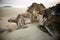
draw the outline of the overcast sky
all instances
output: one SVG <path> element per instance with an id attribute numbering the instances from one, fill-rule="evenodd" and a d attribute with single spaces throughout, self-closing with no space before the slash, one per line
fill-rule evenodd
<path id="1" fill-rule="evenodd" d="M 54 0 L 0 0 L 0 5 L 12 5 L 16 7 L 26 7 L 30 6 L 33 2 L 40 3 L 42 3 L 46 6 L 52 6 L 56 4 L 57 2 Z"/>

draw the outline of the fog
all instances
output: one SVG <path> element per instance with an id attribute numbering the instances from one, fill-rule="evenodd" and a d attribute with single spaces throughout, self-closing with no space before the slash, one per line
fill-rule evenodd
<path id="1" fill-rule="evenodd" d="M 0 5 L 3 6 L 7 5 L 15 7 L 19 7 L 17 8 L 22 7 L 26 7 L 30 6 L 33 2 L 39 3 L 43 3 L 46 7 L 49 7 L 55 5 L 57 3 L 56 0 L 0 0 Z"/>

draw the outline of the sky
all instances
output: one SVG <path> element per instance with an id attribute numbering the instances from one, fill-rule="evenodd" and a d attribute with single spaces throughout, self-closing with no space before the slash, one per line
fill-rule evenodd
<path id="1" fill-rule="evenodd" d="M 40 3 L 42 3 L 47 7 L 55 5 L 57 3 L 56 0 L 0 0 L 0 4 L 1 6 L 6 5 L 12 5 L 14 7 L 26 7 L 30 6 L 33 2 Z"/>

